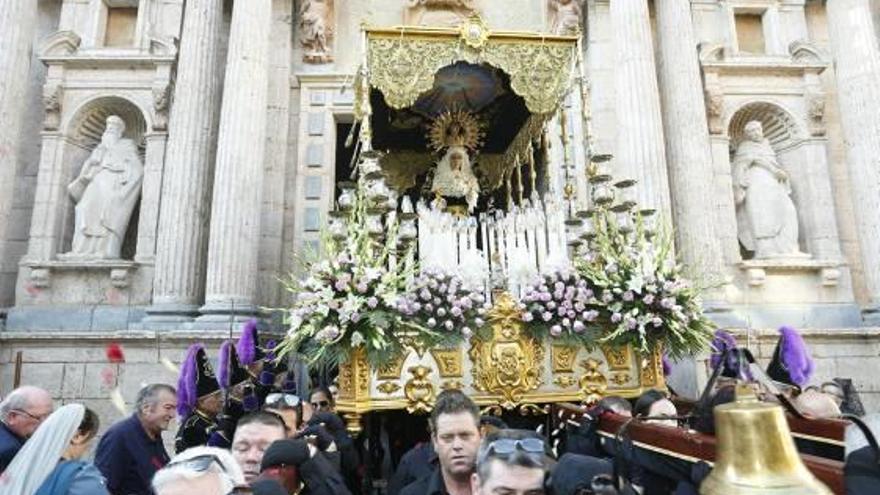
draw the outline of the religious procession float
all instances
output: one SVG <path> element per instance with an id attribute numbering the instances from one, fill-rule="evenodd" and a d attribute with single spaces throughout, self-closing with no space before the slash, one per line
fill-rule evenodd
<path id="1" fill-rule="evenodd" d="M 293 299 L 284 351 L 300 353 L 313 367 L 338 370 L 339 407 L 352 431 L 360 431 L 364 413 L 387 410 L 428 412 L 441 389 L 461 389 L 490 412 L 514 411 L 521 415 L 546 414 L 546 404 L 564 401 L 591 402 L 608 393 L 631 397 L 651 388 L 663 388 L 662 356 L 678 357 L 703 351 L 711 338 L 711 323 L 702 316 L 698 287 L 683 278 L 672 252 L 669 232 L 659 227 L 654 210 L 640 208 L 635 199 L 635 181 L 613 175 L 610 156 L 597 154 L 590 138 L 590 116 L 579 37 L 491 31 L 477 16 L 457 28 L 364 28 L 364 57 L 355 81 L 357 122 L 348 144 L 354 147 L 350 181 L 342 182 L 319 251 L 288 284 Z"/>
<path id="2" fill-rule="evenodd" d="M 458 389 L 469 395 L 488 414 L 499 415 L 514 428 L 544 424 L 553 444 L 572 426 L 578 429 L 586 407 L 608 394 L 632 398 L 650 389 L 665 389 L 664 360 L 697 355 L 708 349 L 715 328 L 702 312 L 701 293 L 712 281 L 687 280 L 675 259 L 670 228 L 650 205 L 639 205 L 635 180 L 615 175 L 612 157 L 597 150 L 592 138 L 589 98 L 579 37 L 492 31 L 475 15 L 457 28 L 363 28 L 363 60 L 354 82 L 356 121 L 348 140 L 353 152 L 318 250 L 287 283 L 293 303 L 286 311 L 289 330 L 279 351 L 294 354 L 338 381 L 337 407 L 352 434 L 363 432 L 369 441 L 367 461 L 370 479 L 381 480 L 385 455 L 396 458 L 419 438 L 426 439 L 425 419 L 441 390 Z M 822 488 L 808 493 L 829 493 L 816 479 L 842 494 L 841 446 L 845 421 L 807 420 L 792 408 L 786 418 L 780 406 L 749 404 L 747 396 L 734 412 L 720 420 L 719 431 L 730 436 L 718 450 L 714 436 L 683 429 L 666 429 L 614 415 L 603 414 L 596 433 L 616 439 L 624 428 L 640 448 L 690 463 L 705 461 L 723 466 L 741 457 L 734 437 L 746 427 L 749 437 L 778 442 L 742 462 L 777 467 L 747 472 L 756 487 L 778 482 Z M 792 437 L 822 455 L 797 455 Z M 712 493 L 730 493 L 727 478 Z M 706 404 L 678 403 L 681 412 Z"/>

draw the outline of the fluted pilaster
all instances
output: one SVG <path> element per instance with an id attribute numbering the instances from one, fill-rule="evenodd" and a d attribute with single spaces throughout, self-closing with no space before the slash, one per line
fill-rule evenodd
<path id="1" fill-rule="evenodd" d="M 659 96 L 649 13 L 646 0 L 613 0 L 610 4 L 610 14 L 614 31 L 617 140 L 615 148 L 614 173 L 616 177 L 630 177 L 638 180 L 639 200 L 642 206 L 656 208 L 664 215 L 668 216 L 670 212 L 670 201 Z"/>
<path id="2" fill-rule="evenodd" d="M 223 0 L 188 0 L 186 7 L 174 97 L 169 124 L 169 139 L 166 154 L 156 253 L 153 299 L 149 320 L 181 320 L 196 315 L 204 291 L 210 209 L 210 182 L 214 156 L 214 141 L 218 124 L 220 78 L 218 66 L 219 44 L 223 18 Z"/>
<path id="3" fill-rule="evenodd" d="M 11 304 L 13 298 L 12 283 L 14 279 L 17 261 L 17 257 L 13 260 L 12 254 L 7 252 L 9 229 L 13 206 L 20 134 L 29 81 L 28 75 L 31 58 L 31 45 L 35 34 L 37 10 L 37 2 L 33 0 L 2 0 L 0 4 L 0 307 Z"/>
<path id="4" fill-rule="evenodd" d="M 873 323 L 880 323 L 880 233 L 880 151 L 880 49 L 874 28 L 868 0 L 831 0 L 826 3 L 830 36 L 833 50 L 842 128 L 844 133 L 853 198 L 855 217 L 858 229 L 863 271 L 868 292 L 868 306 L 865 316 Z"/>
<path id="5" fill-rule="evenodd" d="M 262 182 L 267 120 L 269 34 L 271 27 L 271 0 L 248 0 L 234 2 L 219 130 L 211 215 L 205 303 L 201 310 L 203 314 L 200 321 L 227 320 L 230 314 L 252 313 L 256 310 L 255 304 Z"/>
<path id="6" fill-rule="evenodd" d="M 723 270 L 723 257 L 719 239 L 715 232 L 713 218 L 714 212 L 712 159 L 699 64 L 689 0 L 665 0 L 655 3 L 655 9 L 658 45 L 658 72 L 663 110 L 666 156 L 668 165 L 671 194 L 675 199 L 672 210 L 677 246 L 684 263 L 700 273 L 710 276 L 720 276 Z"/>

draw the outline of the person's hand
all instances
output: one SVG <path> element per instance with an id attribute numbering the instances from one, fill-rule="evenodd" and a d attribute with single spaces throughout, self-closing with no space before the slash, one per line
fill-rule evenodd
<path id="1" fill-rule="evenodd" d="M 325 428 L 319 425 L 309 425 L 297 434 L 297 438 L 304 438 L 308 441 L 314 438 L 314 444 L 322 451 L 326 451 L 334 444 L 334 438 Z"/>
<path id="2" fill-rule="evenodd" d="M 784 170 L 780 168 L 776 168 L 774 172 L 774 174 L 777 180 L 782 181 L 786 181 L 789 177 L 788 173 Z"/>

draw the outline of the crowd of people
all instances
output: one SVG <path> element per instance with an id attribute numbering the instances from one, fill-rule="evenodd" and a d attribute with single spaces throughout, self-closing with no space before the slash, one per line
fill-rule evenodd
<path id="1" fill-rule="evenodd" d="M 611 413 L 666 428 L 683 428 L 714 434 L 713 407 L 735 400 L 733 386 L 755 371 L 750 358 L 727 333 L 717 333 L 711 366 L 716 369 L 707 395 L 688 416 L 681 416 L 667 391 L 649 390 L 633 401 L 610 395 L 565 428 L 562 442 L 552 442 L 537 431 L 510 428 L 497 416 L 481 416 L 478 406 L 460 390 L 445 390 L 438 395 L 428 422 L 430 442 L 418 444 L 401 457 L 386 486 L 364 485 L 363 445 L 358 445 L 335 410 L 334 392 L 326 387 L 313 388 L 306 401 L 297 394 L 294 373 L 272 357 L 272 342 L 261 347 L 255 326 L 249 325 L 237 343 L 223 343 L 216 373 L 202 345 L 190 346 L 177 385 L 146 384 L 136 395 L 134 413 L 107 428 L 94 450 L 94 463 L 84 460 L 101 426 L 98 414 L 78 403 L 55 408 L 49 392 L 27 385 L 10 392 L 0 404 L 0 495 L 125 495 L 264 494 L 353 495 L 383 493 L 390 495 L 463 495 L 694 494 L 711 469 L 709 464 L 666 457 L 640 448 L 625 438 L 611 439 L 597 432 L 601 416 Z M 784 396 L 766 395 L 763 399 L 789 401 L 810 417 L 837 417 L 844 413 L 865 415 L 850 382 L 842 379 L 811 387 L 812 362 L 798 333 L 785 328 L 767 372 Z M 847 472 L 848 493 L 880 493 L 880 474 L 870 445 L 856 450 L 862 454 Z M 168 454 L 161 435 L 180 417 L 173 458 Z"/>

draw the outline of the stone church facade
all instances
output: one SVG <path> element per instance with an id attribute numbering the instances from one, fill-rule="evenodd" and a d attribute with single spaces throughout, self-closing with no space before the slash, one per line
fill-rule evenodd
<path id="1" fill-rule="evenodd" d="M 555 33 L 581 32 L 594 140 L 600 151 L 614 155 L 614 173 L 639 180 L 640 202 L 655 206 L 674 227 L 680 257 L 698 277 L 718 283 L 706 299 L 706 309 L 719 324 L 735 330 L 765 360 L 773 351 L 777 326 L 790 323 L 803 331 L 818 363 L 817 380 L 852 377 L 869 409 L 880 407 L 880 383 L 867 372 L 880 361 L 880 0 L 461 0 L 457 2 L 390 0 L 10 0 L 0 4 L 0 309 L 0 390 L 8 391 L 15 382 L 41 384 L 62 400 L 86 400 L 112 417 L 108 392 L 119 385 L 130 402 L 140 382 L 176 380 L 163 361 L 178 362 L 186 345 L 195 340 L 216 344 L 246 317 L 283 306 L 288 297 L 278 280 L 295 270 L 295 256 L 316 245 L 338 181 L 337 165 L 355 114 L 352 82 L 363 55 L 360 25 L 454 25 L 476 12 L 491 29 Z M 76 254 L 77 203 L 68 186 L 80 177 L 102 143 L 109 116 L 118 116 L 137 151 L 138 197 L 117 233 L 118 256 L 84 256 Z M 734 155 L 750 122 L 760 121 L 779 167 L 785 172 L 796 216 L 797 256 L 756 256 L 742 244 Z M 700 362 L 678 372 L 682 390 L 697 390 L 704 370 Z M 123 344 L 127 362 L 108 365 L 103 349 L 109 341 Z M 107 365 L 115 368 L 112 381 L 98 378 Z M 123 203 L 106 203 L 118 214 Z"/>

